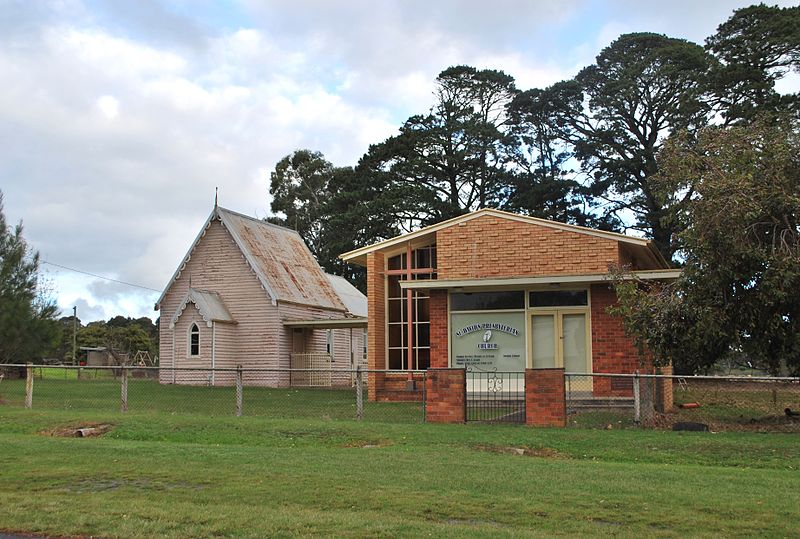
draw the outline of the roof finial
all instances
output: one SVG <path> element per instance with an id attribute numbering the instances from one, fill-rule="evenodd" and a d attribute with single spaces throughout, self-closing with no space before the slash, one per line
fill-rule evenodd
<path id="1" fill-rule="evenodd" d="M 216 209 L 218 206 L 218 187 L 215 187 L 215 195 L 214 208 Z"/>

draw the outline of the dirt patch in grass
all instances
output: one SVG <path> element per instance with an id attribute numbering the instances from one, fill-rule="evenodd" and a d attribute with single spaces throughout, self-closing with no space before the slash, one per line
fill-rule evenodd
<path id="1" fill-rule="evenodd" d="M 360 448 L 369 449 L 386 447 L 394 444 L 390 439 L 373 439 L 371 440 L 351 440 L 342 444 L 342 447 L 349 448 Z"/>
<path id="2" fill-rule="evenodd" d="M 348 431 L 334 430 L 279 430 L 275 432 L 280 436 L 289 439 L 301 439 L 306 438 L 314 440 L 320 440 L 324 441 L 348 436 Z"/>
<path id="3" fill-rule="evenodd" d="M 101 436 L 113 429 L 114 425 L 105 423 L 93 423 L 83 423 L 66 425 L 57 427 L 40 432 L 40 434 L 47 436 L 60 437 L 94 437 Z"/>
<path id="4" fill-rule="evenodd" d="M 552 459 L 567 459 L 570 457 L 559 452 L 555 448 L 543 447 L 508 446 L 481 444 L 477 444 L 471 447 L 476 450 L 493 453 L 520 456 L 534 457 Z"/>
<path id="5" fill-rule="evenodd" d="M 174 482 L 152 481 L 147 479 L 103 478 L 92 478 L 76 481 L 68 484 L 63 487 L 63 491 L 74 493 L 87 493 L 109 491 L 113 491 L 121 489 L 128 489 L 152 492 L 159 491 L 169 491 L 177 489 L 190 490 L 200 490 L 204 488 L 202 485 L 191 484 L 187 482 Z"/>
<path id="6" fill-rule="evenodd" d="M 17 531 L 9 529 L 0 529 L 0 537 L 6 537 L 4 536 L 13 537 L 39 539 L 91 539 L 91 536 L 81 535 L 70 535 L 70 536 L 39 533 L 35 533 L 23 531 Z"/>
<path id="7" fill-rule="evenodd" d="M 448 524 L 452 525 L 467 526 L 483 526 L 500 527 L 503 525 L 494 521 L 487 520 L 469 519 L 451 518 L 444 521 Z"/>

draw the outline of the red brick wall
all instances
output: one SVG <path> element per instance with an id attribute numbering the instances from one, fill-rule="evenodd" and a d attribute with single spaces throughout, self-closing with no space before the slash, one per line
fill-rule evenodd
<path id="1" fill-rule="evenodd" d="M 448 333 L 448 292 L 445 290 L 432 290 L 430 300 L 430 318 L 431 322 L 430 329 L 431 334 L 430 338 L 431 353 L 430 368 L 449 368 L 448 354 L 449 346 L 448 342 L 449 338 Z"/>
<path id="2" fill-rule="evenodd" d="M 370 400 L 386 402 L 421 402 L 423 398 L 423 385 L 424 376 L 420 373 L 416 373 L 412 376 L 415 383 L 413 390 L 409 390 L 408 379 L 408 374 L 406 371 L 389 373 L 381 372 L 368 373 L 370 388 L 371 386 Z"/>
<path id="3" fill-rule="evenodd" d="M 367 287 L 368 309 L 368 344 L 367 363 L 370 370 L 381 370 L 386 368 L 386 355 L 385 328 L 386 318 L 385 301 L 386 295 L 384 270 L 385 272 L 384 253 L 374 252 L 367 255 Z M 368 376 L 368 400 L 377 400 L 376 385 L 377 376 Z"/>
<path id="4" fill-rule="evenodd" d="M 564 427 L 566 423 L 566 407 L 564 373 L 564 369 L 526 369 L 525 376 L 526 424 L 532 426 L 549 426 Z"/>
<path id="5" fill-rule="evenodd" d="M 610 264 L 620 264 L 618 241 L 488 215 L 483 216 L 437 231 L 437 245 L 438 279 L 507 277 L 588 273 L 606 273 Z"/>
<path id="6" fill-rule="evenodd" d="M 433 423 L 464 423 L 466 419 L 466 386 L 465 369 L 428 369 L 426 383 L 426 421 Z"/>
<path id="7" fill-rule="evenodd" d="M 627 335 L 623 326 L 621 319 L 608 313 L 607 309 L 616 303 L 616 295 L 611 286 L 606 284 L 591 285 L 591 329 L 592 359 L 593 373 L 634 373 L 637 369 L 641 372 L 645 372 L 640 362 L 639 353 L 632 340 Z M 594 394 L 600 396 L 632 396 L 632 384 L 617 382 L 618 386 L 612 387 L 612 378 L 594 378 Z"/>

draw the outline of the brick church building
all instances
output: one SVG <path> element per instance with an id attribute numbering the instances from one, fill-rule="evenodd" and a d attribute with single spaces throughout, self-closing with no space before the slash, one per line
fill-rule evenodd
<path id="1" fill-rule="evenodd" d="M 369 398 L 373 400 L 421 400 L 421 370 L 458 369 L 480 372 L 522 372 L 528 369 L 560 369 L 569 373 L 631 373 L 640 367 L 639 355 L 619 320 L 606 311 L 617 299 L 607 279 L 610 267 L 623 266 L 644 280 L 669 280 L 679 276 L 649 240 L 489 209 L 483 209 L 341 255 L 342 260 L 366 267 L 368 286 L 368 368 L 386 371 L 369 377 Z M 594 378 L 593 395 L 612 395 L 626 391 L 615 385 L 613 378 Z"/>

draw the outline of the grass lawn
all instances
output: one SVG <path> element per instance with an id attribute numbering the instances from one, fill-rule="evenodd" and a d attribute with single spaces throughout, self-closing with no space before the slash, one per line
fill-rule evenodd
<path id="1" fill-rule="evenodd" d="M 0 530 L 83 536 L 148 537 L 283 536 L 406 537 L 624 536 L 800 536 L 800 435 L 790 434 L 723 433 L 719 434 L 629 430 L 541 429 L 499 425 L 429 425 L 252 416 L 243 418 L 136 412 L 126 414 L 80 410 L 28 410 L 0 405 Z M 102 437 L 81 439 L 47 436 L 53 429 L 87 422 L 110 423 L 115 427 Z"/>
<path id="2" fill-rule="evenodd" d="M 243 390 L 243 414 L 277 418 L 342 419 L 354 419 L 356 415 L 356 398 L 355 389 L 272 388 L 245 386 Z M 128 387 L 128 404 L 130 412 L 151 412 L 229 416 L 235 415 L 236 403 L 235 388 L 231 386 L 195 386 L 160 384 L 156 381 L 130 377 Z M 34 380 L 33 409 L 114 412 L 120 409 L 120 381 L 113 378 L 85 378 L 81 380 L 53 376 Z M 371 403 L 364 398 L 364 419 L 370 421 L 421 423 L 424 419 L 421 403 Z M 0 381 L 0 404 L 23 406 L 25 397 L 25 379 Z"/>

